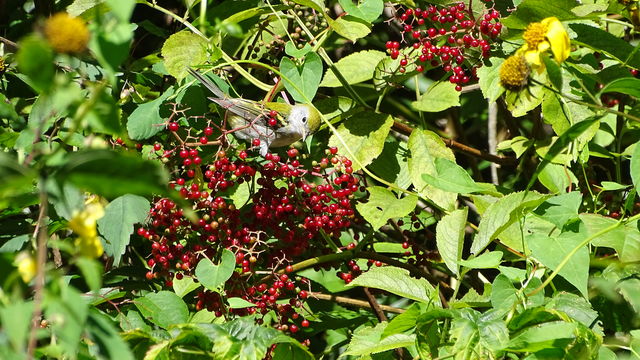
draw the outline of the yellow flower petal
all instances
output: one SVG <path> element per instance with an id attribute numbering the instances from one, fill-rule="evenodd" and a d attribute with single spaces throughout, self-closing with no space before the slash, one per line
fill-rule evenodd
<path id="1" fill-rule="evenodd" d="M 18 271 L 22 279 L 25 283 L 29 283 L 35 276 L 37 271 L 37 264 L 33 256 L 26 252 L 22 252 L 17 255 L 15 259 L 15 263 L 18 267 Z"/>
<path id="2" fill-rule="evenodd" d="M 78 237 L 75 241 L 75 245 L 80 255 L 85 257 L 96 258 L 100 257 L 104 251 L 102 244 L 99 238 L 96 236 L 94 237 Z"/>
<path id="3" fill-rule="evenodd" d="M 542 22 L 547 26 L 546 38 L 556 61 L 560 63 L 566 60 L 570 54 L 570 42 L 568 34 L 561 22 L 555 17 L 545 18 Z"/>

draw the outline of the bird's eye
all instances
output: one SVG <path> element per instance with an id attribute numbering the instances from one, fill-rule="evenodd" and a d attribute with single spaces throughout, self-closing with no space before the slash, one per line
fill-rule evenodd
<path id="1" fill-rule="evenodd" d="M 302 120 L 303 123 L 306 123 L 307 121 L 307 117 L 303 117 Z"/>

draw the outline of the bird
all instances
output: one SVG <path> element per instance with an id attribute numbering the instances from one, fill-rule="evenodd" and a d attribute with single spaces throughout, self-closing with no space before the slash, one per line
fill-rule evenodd
<path id="1" fill-rule="evenodd" d="M 207 98 L 225 109 L 227 113 L 226 117 L 231 129 L 236 129 L 231 133 L 241 140 L 247 141 L 260 148 L 260 153 L 263 157 L 268 153 L 269 149 L 288 146 L 308 136 L 318 130 L 321 120 L 320 114 L 316 108 L 308 104 L 290 104 L 274 102 L 261 102 L 240 98 L 234 98 L 227 95 L 210 80 L 189 67 L 188 72 L 207 88 L 215 96 Z M 268 119 L 276 114 L 284 121 L 274 124 L 269 124 Z"/>

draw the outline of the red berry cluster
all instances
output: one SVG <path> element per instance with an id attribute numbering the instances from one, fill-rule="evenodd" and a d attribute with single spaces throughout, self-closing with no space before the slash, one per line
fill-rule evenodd
<path id="1" fill-rule="evenodd" d="M 295 149 L 289 149 L 284 156 L 268 153 L 263 157 L 254 155 L 252 151 L 239 150 L 217 151 L 212 161 L 205 161 L 200 151 L 183 143 L 173 150 L 164 150 L 161 156 L 176 164 L 176 177 L 168 184 L 192 204 L 198 219 L 193 223 L 174 202 L 165 198 L 157 200 L 150 211 L 150 220 L 147 226 L 138 229 L 137 234 L 151 241 L 151 249 L 147 264 L 149 268 L 147 279 L 163 278 L 166 286 L 171 286 L 174 279 L 192 276 L 199 261 L 204 258 L 216 259 L 224 248 L 234 252 L 238 270 L 226 284 L 223 295 L 208 291 L 201 291 L 194 300 L 196 309 L 206 309 L 215 312 L 217 316 L 242 315 L 275 311 L 278 316 L 280 329 L 295 333 L 299 328 L 308 326 L 308 321 L 302 319 L 299 311 L 308 294 L 300 287 L 309 286 L 307 280 L 285 274 L 277 274 L 278 269 L 292 270 L 291 263 L 326 249 L 326 242 L 316 239 L 321 231 L 326 236 L 337 238 L 352 225 L 355 215 L 354 207 L 355 193 L 361 191 L 358 177 L 354 175 L 351 161 L 337 153 L 337 148 L 330 148 L 319 162 L 309 162 Z M 249 183 L 252 193 L 245 203 L 235 204 L 231 196 L 242 183 Z M 227 309 L 223 298 L 239 297 L 256 305 L 245 309 Z M 274 274 L 272 281 L 257 275 L 256 271 Z M 279 302 L 284 299 L 289 299 L 288 305 Z M 160 151 L 163 147 L 158 145 L 153 150 Z"/>
<path id="2" fill-rule="evenodd" d="M 403 37 L 401 41 L 390 41 L 386 43 L 387 52 L 392 59 L 400 59 L 400 73 L 405 72 L 408 64 L 415 64 L 416 72 L 423 72 L 428 64 L 433 68 L 441 66 L 444 71 L 450 74 L 449 81 L 455 85 L 458 91 L 475 76 L 475 69 L 481 65 L 480 58 L 488 57 L 491 49 L 491 42 L 501 33 L 500 13 L 493 8 L 479 18 L 475 18 L 473 12 L 463 2 L 454 5 L 441 7 L 432 5 L 425 9 L 409 9 L 399 12 L 397 19 L 403 28 L 402 33 Z M 412 44 L 408 51 L 401 52 L 405 44 Z"/>

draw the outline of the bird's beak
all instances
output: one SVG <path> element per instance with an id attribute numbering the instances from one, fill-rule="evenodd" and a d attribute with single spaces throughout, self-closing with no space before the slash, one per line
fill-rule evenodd
<path id="1" fill-rule="evenodd" d="M 307 136 L 309 135 L 306 129 L 303 128 L 302 133 L 302 140 L 306 140 Z"/>

